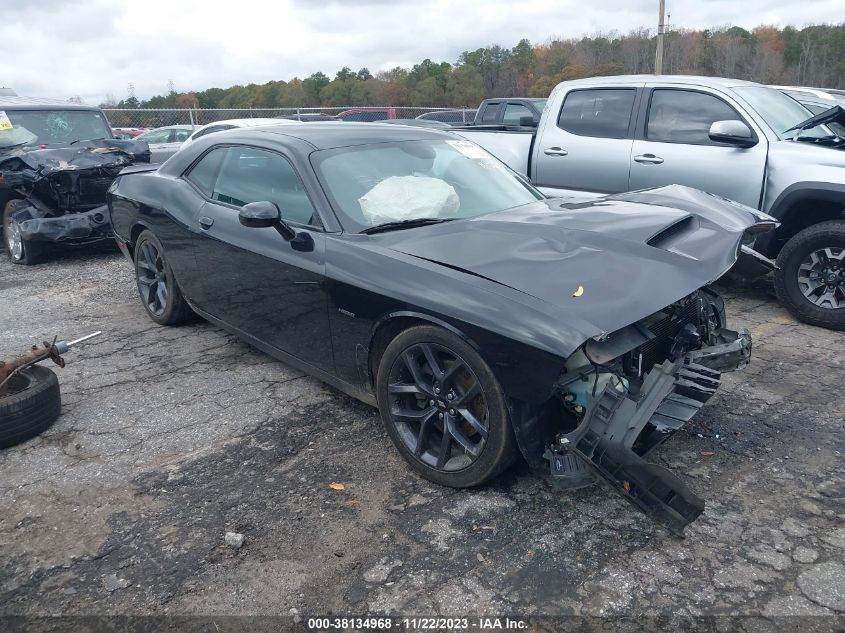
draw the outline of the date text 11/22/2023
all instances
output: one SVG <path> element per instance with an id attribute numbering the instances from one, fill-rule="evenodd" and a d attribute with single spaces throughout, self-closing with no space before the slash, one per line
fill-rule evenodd
<path id="1" fill-rule="evenodd" d="M 438 617 L 426 617 L 342 617 L 308 618 L 306 623 L 309 630 L 319 631 L 338 630 L 389 630 L 395 628 L 401 630 L 415 631 L 420 630 L 451 631 L 486 630 L 523 630 L 528 628 L 529 624 L 525 620 L 506 617 L 477 617 L 473 618 L 461 617 L 450 618 Z"/>

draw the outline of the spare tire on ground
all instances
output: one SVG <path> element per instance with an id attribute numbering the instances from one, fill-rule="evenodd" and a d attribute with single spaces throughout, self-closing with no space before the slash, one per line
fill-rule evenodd
<path id="1" fill-rule="evenodd" d="M 36 364 L 21 370 L 10 378 L 8 395 L 0 397 L 0 448 L 10 447 L 36 436 L 51 426 L 59 416 L 61 405 L 61 400 L 58 380 L 56 374 L 50 369 Z"/>

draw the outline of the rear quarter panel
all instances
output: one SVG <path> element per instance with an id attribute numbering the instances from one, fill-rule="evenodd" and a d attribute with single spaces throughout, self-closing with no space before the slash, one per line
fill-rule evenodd
<path id="1" fill-rule="evenodd" d="M 153 232 L 162 244 L 168 261 L 183 292 L 190 300 L 196 283 L 195 276 L 194 240 L 198 231 L 198 215 L 202 200 L 191 185 L 182 179 L 174 179 L 154 172 L 131 173 L 120 176 L 110 191 L 108 203 L 115 234 L 129 245 L 130 253 L 134 253 L 135 243 L 140 232 L 145 229 Z"/>

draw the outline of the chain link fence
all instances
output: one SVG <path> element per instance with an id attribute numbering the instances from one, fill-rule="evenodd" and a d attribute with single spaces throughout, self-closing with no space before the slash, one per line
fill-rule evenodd
<path id="1" fill-rule="evenodd" d="M 123 129 L 148 129 L 176 125 L 186 125 L 197 127 L 218 121 L 230 119 L 255 118 L 285 118 L 306 121 L 328 120 L 339 119 L 347 121 L 364 121 L 369 122 L 387 119 L 408 119 L 421 118 L 453 124 L 472 123 L 476 110 L 467 108 L 367 106 L 351 106 L 346 107 L 243 109 L 104 109 L 112 128 Z"/>

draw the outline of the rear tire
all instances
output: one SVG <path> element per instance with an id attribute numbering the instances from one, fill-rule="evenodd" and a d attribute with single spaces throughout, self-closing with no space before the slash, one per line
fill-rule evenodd
<path id="1" fill-rule="evenodd" d="M 8 201 L 4 208 L 2 221 L 4 249 L 13 263 L 21 265 L 31 265 L 39 263 L 43 259 L 44 246 L 36 241 L 22 239 L 17 223 L 11 219 L 11 215 L 27 205 L 24 201 L 15 199 Z"/>
<path id="2" fill-rule="evenodd" d="M 135 242 L 134 254 L 136 281 L 140 298 L 149 317 L 154 321 L 162 325 L 177 325 L 193 319 L 195 315 L 184 298 L 165 255 L 163 247 L 157 237 L 150 230 L 144 230 Z"/>
<path id="3" fill-rule="evenodd" d="M 422 325 L 409 328 L 394 338 L 384 351 L 377 370 L 376 387 L 379 409 L 387 432 L 394 444 L 413 470 L 433 482 L 450 487 L 461 488 L 479 485 L 498 475 L 512 464 L 518 453 L 503 390 L 483 358 L 467 342 L 441 327 Z"/>
<path id="4" fill-rule="evenodd" d="M 60 414 L 61 400 L 58 380 L 56 374 L 48 368 L 36 364 L 21 370 L 11 378 L 9 384 L 17 383 L 19 389 L 0 399 L 0 449 L 18 444 L 38 435 L 51 426 Z"/>
<path id="5" fill-rule="evenodd" d="M 777 258 L 779 269 L 774 272 L 775 287 L 779 301 L 799 320 L 816 326 L 837 330 L 845 330 L 845 221 L 836 220 L 818 223 L 799 232 L 786 243 Z M 808 298 L 804 293 L 817 286 L 821 288 Z"/>

